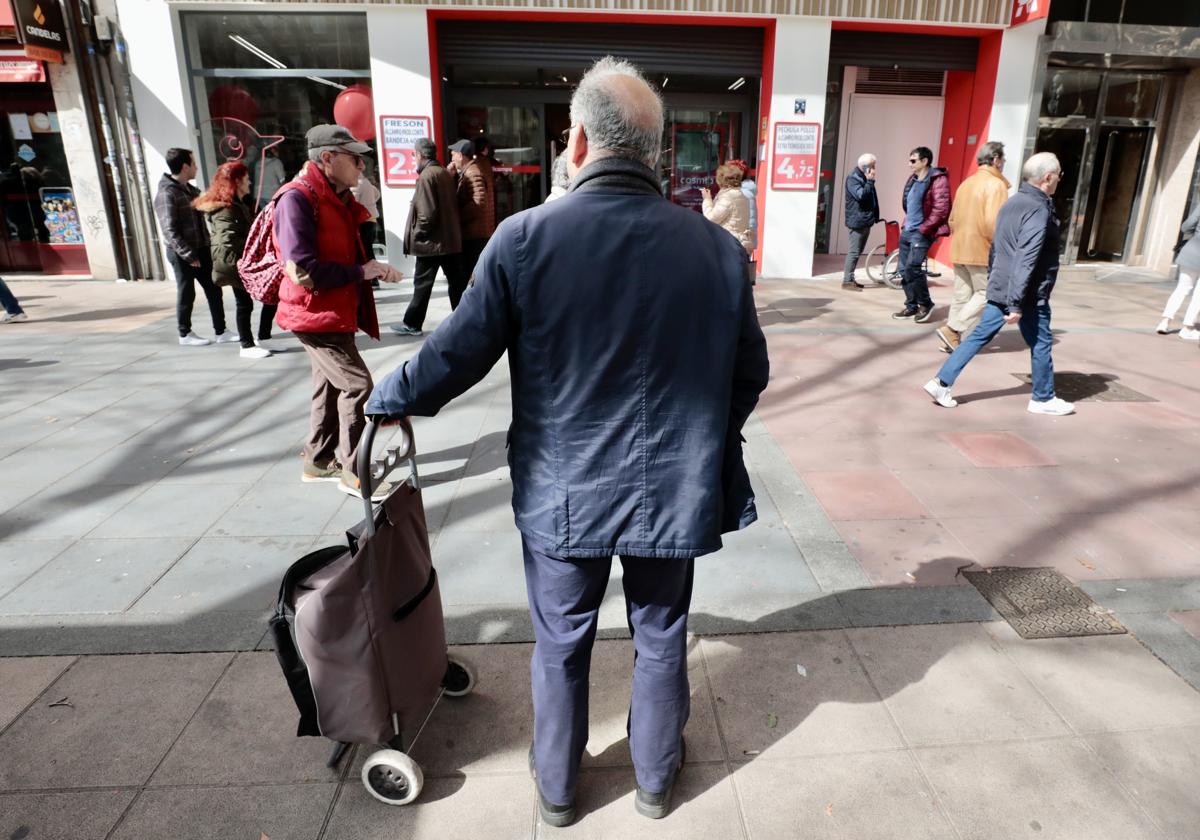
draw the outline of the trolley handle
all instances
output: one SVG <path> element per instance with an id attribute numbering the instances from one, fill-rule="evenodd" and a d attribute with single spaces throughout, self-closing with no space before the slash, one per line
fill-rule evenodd
<path id="1" fill-rule="evenodd" d="M 357 450 L 357 459 L 360 494 L 364 503 L 367 536 L 374 536 L 374 515 L 372 497 L 375 489 L 403 462 L 407 462 L 411 473 L 410 478 L 414 488 L 419 489 L 419 480 L 416 459 L 415 439 L 410 420 L 406 417 L 392 418 L 380 415 L 368 417 Z M 380 427 L 397 423 L 401 430 L 401 445 L 388 445 L 379 457 L 373 457 L 375 438 Z"/>

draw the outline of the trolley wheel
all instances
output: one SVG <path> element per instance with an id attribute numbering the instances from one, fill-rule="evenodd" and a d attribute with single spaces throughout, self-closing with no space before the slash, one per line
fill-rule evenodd
<path id="1" fill-rule="evenodd" d="M 899 265 L 899 249 L 889 254 L 883 266 L 882 278 L 885 284 L 891 288 L 899 290 L 903 288 L 903 279 Z"/>
<path id="2" fill-rule="evenodd" d="M 865 260 L 865 270 L 869 279 L 878 284 L 882 284 L 884 282 L 882 274 L 886 256 L 886 245 L 878 245 L 869 252 Z"/>
<path id="3" fill-rule="evenodd" d="M 374 752 L 367 760 L 362 769 L 362 781 L 369 793 L 378 800 L 389 805 L 406 805 L 417 799 L 423 787 L 423 775 L 421 769 L 408 755 L 393 749 L 385 749 Z"/>
<path id="4" fill-rule="evenodd" d="M 446 696 L 456 698 L 465 696 L 473 691 L 476 680 L 473 670 L 464 662 L 452 658 L 448 659 L 448 667 L 442 685 Z"/>

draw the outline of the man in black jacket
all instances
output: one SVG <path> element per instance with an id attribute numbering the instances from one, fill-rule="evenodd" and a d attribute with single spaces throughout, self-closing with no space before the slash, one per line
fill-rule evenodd
<path id="1" fill-rule="evenodd" d="M 1021 334 L 1031 349 L 1033 390 L 1027 409 L 1030 413 L 1050 415 L 1069 415 L 1075 410 L 1072 404 L 1055 396 L 1049 299 L 1056 281 L 1059 264 L 1059 222 L 1051 199 L 1062 177 L 1061 165 L 1053 153 L 1043 152 L 1032 155 L 1023 168 L 1023 182 L 1015 194 L 999 210 L 990 254 L 986 308 L 979 323 L 944 363 L 937 376 L 924 385 L 925 391 L 942 407 L 953 407 L 958 404 L 951 396 L 951 387 L 969 362 L 1006 324 L 1019 323 Z"/>
<path id="2" fill-rule="evenodd" d="M 436 147 L 431 139 L 423 138 L 415 144 L 419 174 L 407 221 L 403 244 L 405 254 L 416 256 L 413 295 L 402 322 L 391 326 L 394 333 L 420 337 L 437 271 L 441 269 L 449 283 L 449 297 L 452 310 L 456 308 L 466 286 L 467 276 L 460 269 L 462 242 L 454 177 L 437 160 Z"/>
<path id="3" fill-rule="evenodd" d="M 633 65 L 606 57 L 585 74 L 572 98 L 567 150 L 571 189 L 563 198 L 506 218 L 486 245 L 461 304 L 411 359 L 377 385 L 367 405 L 370 415 L 432 415 L 485 376 L 507 350 L 511 374 L 513 415 L 508 448 L 516 523 L 523 537 L 524 565 L 536 645 L 532 657 L 534 728 L 531 755 L 543 821 L 559 827 L 574 820 L 576 779 L 587 739 L 589 660 L 614 553 L 621 556 L 628 621 L 636 653 L 628 731 L 637 784 L 635 806 L 642 815 L 657 819 L 669 813 L 673 785 L 684 760 L 683 729 L 688 718 L 687 629 L 695 557 L 720 549 L 722 533 L 744 527 L 756 520 L 752 488 L 742 459 L 740 432 L 768 381 L 768 358 L 740 243 L 715 223 L 663 199 L 654 169 L 662 150 L 663 102 Z"/>
<path id="4" fill-rule="evenodd" d="M 845 222 L 850 234 L 842 289 L 860 292 L 865 287 L 855 280 L 855 271 L 858 260 L 863 251 L 872 227 L 879 221 L 879 207 L 875 182 L 877 160 L 875 154 L 865 153 L 859 157 L 857 166 L 845 180 Z"/>
<path id="5" fill-rule="evenodd" d="M 166 161 L 171 174 L 163 174 L 154 202 L 154 208 L 166 248 L 168 261 L 171 265 L 177 281 L 177 324 L 180 346 L 204 346 L 213 342 L 192 332 L 191 320 L 195 297 L 195 284 L 199 283 L 206 297 L 211 314 L 216 343 L 238 342 L 238 336 L 227 331 L 221 291 L 213 282 L 209 235 L 203 214 L 191 204 L 201 193 L 190 182 L 196 177 L 197 168 L 192 151 L 173 147 L 166 152 Z"/>

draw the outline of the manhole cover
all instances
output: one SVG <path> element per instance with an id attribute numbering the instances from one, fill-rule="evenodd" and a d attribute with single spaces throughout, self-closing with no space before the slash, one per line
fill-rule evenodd
<path id="1" fill-rule="evenodd" d="M 1140 393 L 1118 382 L 1114 375 L 1097 373 L 1056 372 L 1054 377 L 1056 396 L 1070 402 L 1091 401 L 1120 402 L 1158 402 L 1155 398 Z M 1030 373 L 1013 373 L 1014 377 L 1027 384 L 1031 384 L 1032 380 Z"/>
<path id="2" fill-rule="evenodd" d="M 1126 629 L 1067 579 L 1052 568 L 1023 568 L 999 567 L 982 571 L 964 571 L 964 575 L 1023 638 L 1030 639 L 1116 634 L 1127 633 Z"/>

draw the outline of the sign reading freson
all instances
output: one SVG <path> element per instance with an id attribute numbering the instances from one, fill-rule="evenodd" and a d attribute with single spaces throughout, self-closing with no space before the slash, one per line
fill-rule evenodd
<path id="1" fill-rule="evenodd" d="M 66 27 L 62 9 L 58 0 L 11 0 L 17 24 L 16 29 L 18 40 L 25 45 L 25 52 L 29 57 L 62 63 L 64 53 L 69 51 Z"/>
<path id="2" fill-rule="evenodd" d="M 813 122 L 776 122 L 775 128 L 773 154 L 771 160 L 771 188 L 777 190 L 816 190 L 818 185 L 818 169 L 820 149 L 820 124 Z"/>
<path id="3" fill-rule="evenodd" d="M 416 142 L 421 139 L 431 137 L 430 128 L 430 118 L 421 116 L 380 116 L 381 155 L 383 159 L 385 185 L 391 187 L 415 185 L 417 180 L 417 163 L 415 151 Z"/>

